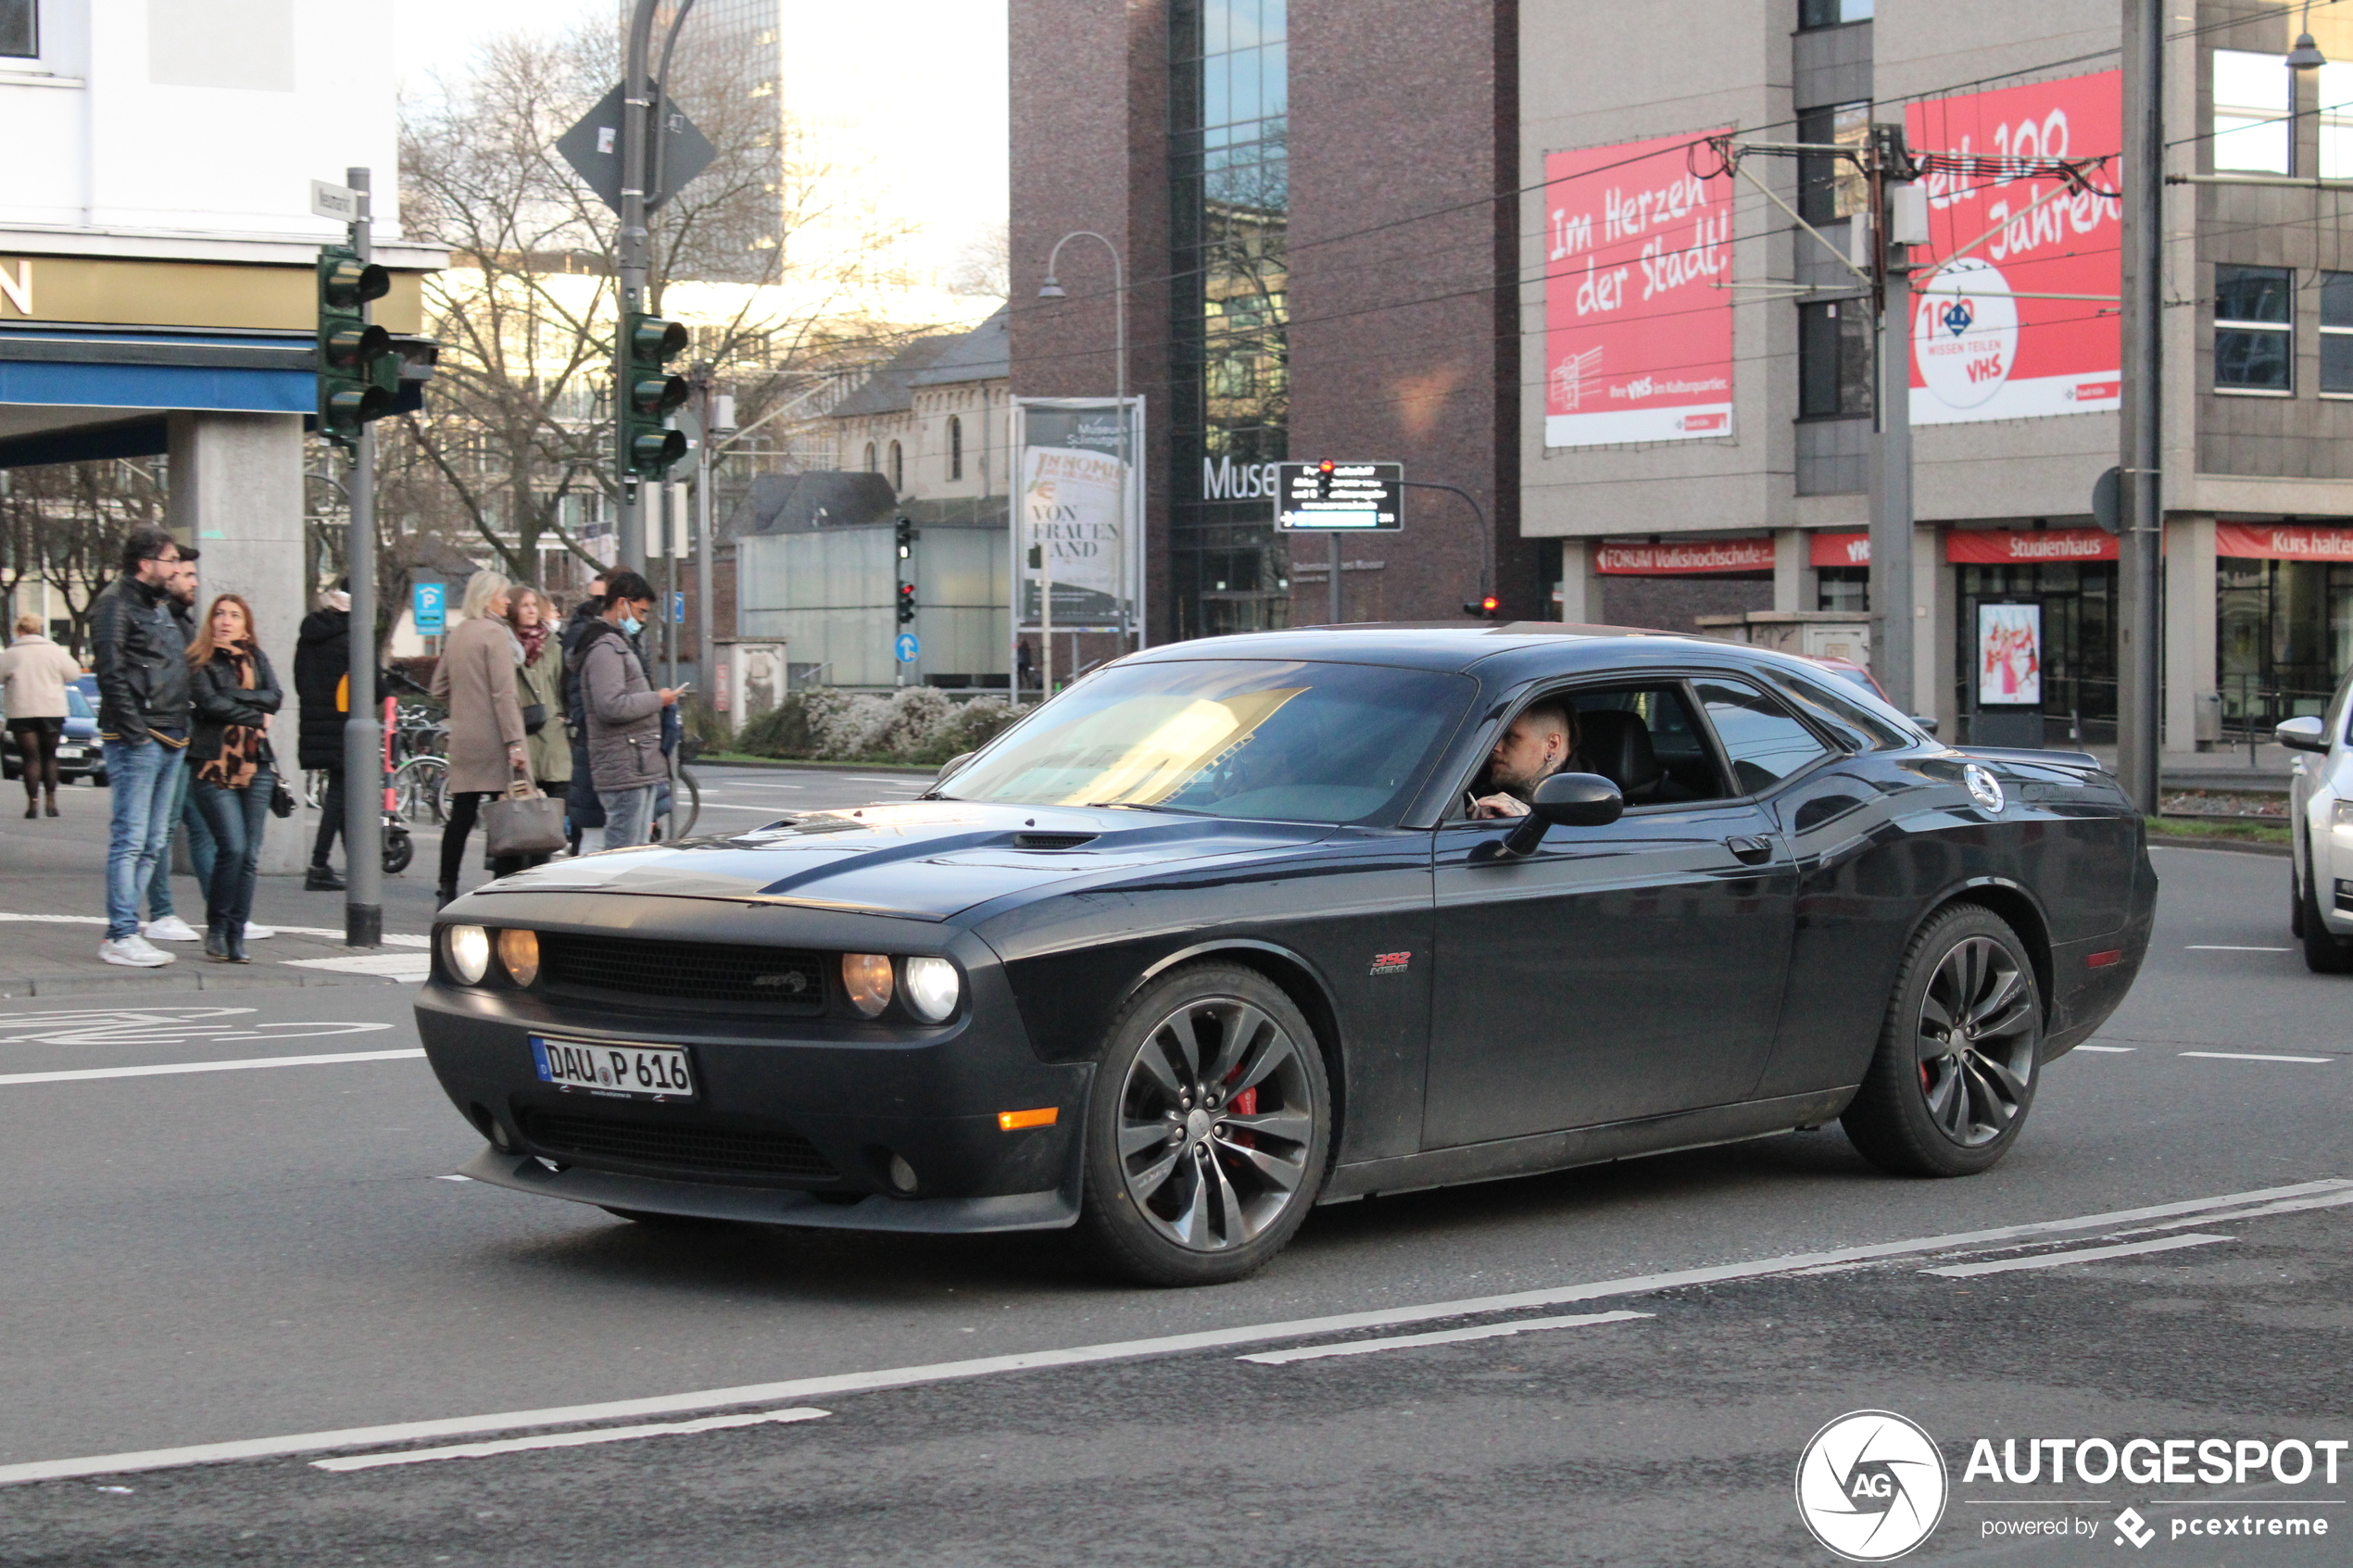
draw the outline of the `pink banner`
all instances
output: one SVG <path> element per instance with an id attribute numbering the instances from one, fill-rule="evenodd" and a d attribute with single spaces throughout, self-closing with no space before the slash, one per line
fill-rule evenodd
<path id="1" fill-rule="evenodd" d="M 1931 171 L 1920 182 L 1928 197 L 1930 245 L 1913 248 L 1915 298 L 1910 409 L 1915 425 L 2106 411 L 2120 407 L 2120 202 L 2095 193 L 2120 189 L 2118 163 L 2110 161 L 2073 186 L 2055 173 Z M 1906 136 L 1912 151 L 2047 161 L 2115 155 L 2120 148 L 2120 72 L 2111 71 L 1914 104 L 1906 109 Z"/>
<path id="2" fill-rule="evenodd" d="M 1733 431 L 1731 253 L 1732 175 L 1700 177 L 1692 167 L 1715 161 L 1700 144 L 1709 132 L 1603 146 L 1547 156 L 1546 445 L 1560 447 L 1729 436 Z"/>
<path id="3" fill-rule="evenodd" d="M 1664 575 L 1768 571 L 1774 568 L 1774 544 L 1770 538 L 1649 545 L 1605 544 L 1599 549 L 1596 569 L 1602 574 L 1634 575 Z"/>
<path id="4" fill-rule="evenodd" d="M 2353 529 L 2333 527 L 2217 523 L 2215 553 L 2220 557 L 2270 559 L 2353 562 Z"/>

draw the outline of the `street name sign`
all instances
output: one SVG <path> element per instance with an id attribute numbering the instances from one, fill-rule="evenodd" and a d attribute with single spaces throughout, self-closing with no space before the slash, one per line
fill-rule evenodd
<path id="1" fill-rule="evenodd" d="M 1277 528 L 1286 532 L 1402 532 L 1402 508 L 1403 466 L 1396 462 L 1334 462 L 1327 472 L 1321 463 L 1281 462 L 1275 465 L 1277 482 L 1275 501 Z"/>

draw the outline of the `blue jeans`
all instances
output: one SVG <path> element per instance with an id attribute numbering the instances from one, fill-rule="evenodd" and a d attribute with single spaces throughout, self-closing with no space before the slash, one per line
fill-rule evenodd
<path id="1" fill-rule="evenodd" d="M 611 849 L 647 844 L 650 831 L 656 786 L 649 784 L 619 791 L 597 791 L 597 796 L 606 816 L 601 848 Z"/>
<path id="2" fill-rule="evenodd" d="M 250 916 L 258 873 L 258 865 L 273 788 L 271 770 L 259 767 L 247 786 L 241 789 L 224 788 L 198 779 L 191 784 L 191 800 L 208 826 L 217 846 L 207 890 L 208 925 L 228 931 L 240 931 Z"/>
<path id="3" fill-rule="evenodd" d="M 183 764 L 177 771 L 178 784 L 170 821 L 185 829 L 192 865 L 199 888 L 208 887 L 217 851 L 213 836 L 189 797 L 189 782 L 193 771 Z M 159 855 L 147 891 L 149 920 L 159 921 L 176 913 L 170 884 L 171 862 L 170 832 L 167 828 L 165 852 Z"/>
<path id="4" fill-rule="evenodd" d="M 102 742 L 110 794 L 110 822 L 107 878 L 107 939 L 120 940 L 139 934 L 139 897 L 152 882 L 157 861 L 168 845 L 176 797 L 185 773 L 185 751 L 151 738 L 136 744 L 113 739 Z"/>

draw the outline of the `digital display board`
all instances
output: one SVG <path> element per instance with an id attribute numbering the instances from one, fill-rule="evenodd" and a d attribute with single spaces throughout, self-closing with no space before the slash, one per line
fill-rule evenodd
<path id="1" fill-rule="evenodd" d="M 1277 464 L 1276 521 L 1279 530 L 1292 532 L 1402 532 L 1403 465 L 1396 462 L 1283 462 Z"/>

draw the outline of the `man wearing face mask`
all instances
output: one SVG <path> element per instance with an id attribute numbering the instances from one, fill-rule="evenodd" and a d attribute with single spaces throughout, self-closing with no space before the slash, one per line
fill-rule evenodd
<path id="1" fill-rule="evenodd" d="M 630 640 L 641 630 L 656 598 L 655 590 L 635 571 L 611 572 L 600 610 L 567 658 L 567 667 L 578 679 L 588 737 L 588 759 L 595 792 L 606 816 L 602 848 L 624 847 L 648 842 L 656 790 L 669 777 L 661 747 L 663 717 L 683 688 L 654 689 Z"/>

